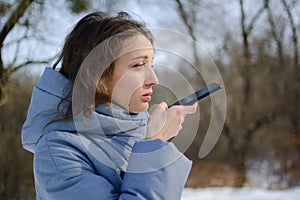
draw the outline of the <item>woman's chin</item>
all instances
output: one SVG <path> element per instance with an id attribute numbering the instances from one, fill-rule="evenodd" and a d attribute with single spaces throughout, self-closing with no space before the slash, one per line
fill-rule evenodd
<path id="1" fill-rule="evenodd" d="M 129 112 L 134 113 L 138 113 L 147 111 L 149 108 L 149 103 L 147 102 L 143 102 L 137 105 L 133 106 L 132 105 L 129 109 Z"/>

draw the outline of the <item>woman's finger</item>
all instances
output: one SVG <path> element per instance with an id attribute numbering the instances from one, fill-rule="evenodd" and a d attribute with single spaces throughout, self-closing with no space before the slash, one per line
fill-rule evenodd
<path id="1" fill-rule="evenodd" d="M 166 102 L 161 102 L 158 106 L 162 109 L 164 110 L 168 110 L 168 106 Z"/>
<path id="2" fill-rule="evenodd" d="M 198 103 L 197 102 L 192 105 L 185 106 L 181 106 L 182 110 L 182 113 L 186 115 L 187 114 L 191 114 L 195 113 L 197 109 Z"/>

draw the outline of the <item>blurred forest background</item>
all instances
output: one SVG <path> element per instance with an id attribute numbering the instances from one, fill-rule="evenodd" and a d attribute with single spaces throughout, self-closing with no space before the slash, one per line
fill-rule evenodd
<path id="1" fill-rule="evenodd" d="M 184 33 L 205 47 L 220 71 L 224 81 L 227 98 L 227 106 L 226 119 L 221 136 L 213 151 L 205 158 L 199 159 L 198 152 L 209 123 L 210 115 L 210 99 L 200 102 L 201 114 L 201 122 L 197 136 L 185 154 L 195 162 L 186 187 L 229 186 L 236 187 L 251 186 L 272 189 L 285 189 L 300 185 L 300 95 L 299 58 L 300 4 L 299 0 L 168 0 L 164 1 L 158 0 L 147 1 L 143 0 L 106 0 L 61 0 L 57 1 L 35 0 L 0 0 L 0 138 L 0 199 L 34 199 L 34 190 L 32 168 L 33 155 L 22 149 L 20 138 L 21 128 L 26 116 L 32 88 L 43 68 L 53 63 L 63 44 L 64 38 L 79 18 L 89 12 L 98 10 L 113 13 L 123 10 L 133 12 L 149 25 L 168 28 Z M 203 86 L 201 75 L 178 63 L 173 64 L 197 87 Z M 201 60 L 194 45 L 188 47 L 193 53 L 195 62 L 190 64 L 197 66 Z M 180 43 L 162 35 L 173 46 Z"/>

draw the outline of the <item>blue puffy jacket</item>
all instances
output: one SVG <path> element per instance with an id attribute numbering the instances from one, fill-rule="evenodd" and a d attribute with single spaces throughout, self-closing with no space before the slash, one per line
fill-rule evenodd
<path id="1" fill-rule="evenodd" d="M 24 148 L 34 153 L 34 174 L 37 199 L 51 200 L 102 199 L 106 200 L 119 199 L 175 200 L 180 198 L 191 167 L 191 162 L 171 143 L 160 140 L 145 140 L 148 113 L 143 113 L 132 115 L 116 105 L 113 113 L 105 103 L 97 107 L 93 113 L 93 119 L 88 120 L 88 123 L 83 123 L 79 120 L 65 121 L 57 121 L 57 106 L 70 84 L 69 80 L 58 72 L 50 68 L 46 68 L 40 80 L 34 88 L 26 120 L 22 130 L 22 141 Z"/>

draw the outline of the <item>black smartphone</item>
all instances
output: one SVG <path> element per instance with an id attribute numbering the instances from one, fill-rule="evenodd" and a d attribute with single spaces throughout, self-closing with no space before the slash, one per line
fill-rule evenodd
<path id="1" fill-rule="evenodd" d="M 195 93 L 188 96 L 168 106 L 169 108 L 176 105 L 191 105 L 195 103 L 196 102 L 201 100 L 218 91 L 223 88 L 222 86 L 216 83 L 212 83 L 208 85 L 195 92 Z"/>

